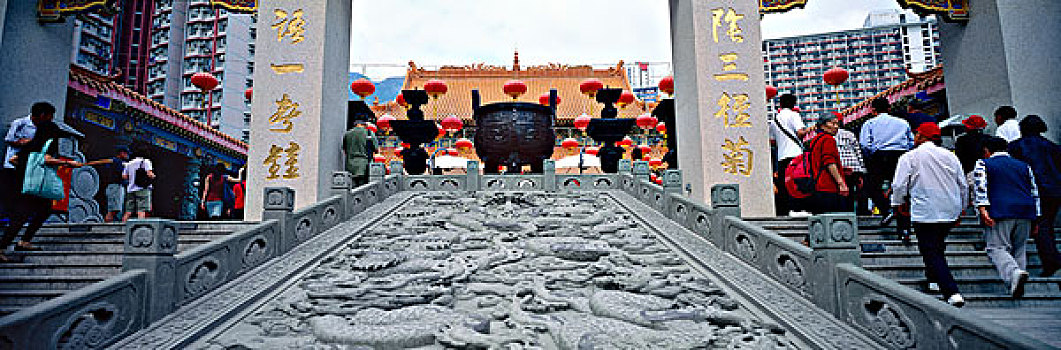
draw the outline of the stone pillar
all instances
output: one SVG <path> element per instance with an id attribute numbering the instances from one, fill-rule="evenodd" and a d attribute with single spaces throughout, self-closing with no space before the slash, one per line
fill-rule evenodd
<path id="1" fill-rule="evenodd" d="M 730 216 L 740 218 L 742 214 L 740 184 L 716 184 L 711 187 L 710 198 L 711 208 L 716 211 L 716 215 L 712 218 L 710 234 L 709 238 L 717 247 L 725 247 L 724 226 L 724 218 Z"/>
<path id="2" fill-rule="evenodd" d="M 466 180 L 465 189 L 469 191 L 477 191 L 481 189 L 481 181 L 482 177 L 480 173 L 479 162 L 468 160 L 466 167 Z"/>
<path id="3" fill-rule="evenodd" d="M 555 191 L 558 189 L 558 185 L 556 181 L 556 172 L 555 161 L 551 159 L 547 159 L 543 161 L 543 186 L 545 191 Z"/>
<path id="4" fill-rule="evenodd" d="M 124 253 L 122 265 L 124 271 L 139 269 L 145 270 L 147 278 L 146 303 L 144 313 L 146 325 L 163 317 L 171 312 L 177 299 L 176 269 L 174 256 L 177 252 L 178 242 L 178 228 L 174 222 L 161 219 L 134 219 L 125 223 Z"/>
<path id="5" fill-rule="evenodd" d="M 405 186 L 403 178 L 405 176 L 404 171 L 403 162 L 399 161 L 391 161 L 389 165 L 390 173 L 393 175 L 398 176 L 398 191 L 405 190 L 404 186 Z"/>
<path id="6" fill-rule="evenodd" d="M 852 214 L 824 214 L 810 217 L 808 241 L 814 252 L 813 266 L 808 269 L 807 278 L 813 301 L 819 306 L 842 318 L 842 304 L 839 298 L 839 288 L 836 271 L 836 264 L 847 263 L 860 267 L 860 250 L 859 246 L 857 217 Z"/>
<path id="7" fill-rule="evenodd" d="M 345 171 L 333 171 L 332 174 L 331 191 L 332 196 L 338 195 L 341 199 L 341 213 L 340 217 L 344 220 L 348 219 L 349 208 L 352 204 L 350 201 L 350 192 L 353 182 L 351 174 Z"/>
<path id="8" fill-rule="evenodd" d="M 1061 2 L 1054 0 L 1024 0 L 1020 1 L 996 0 L 969 0 L 970 17 L 967 23 L 940 23 L 942 56 L 950 114 L 981 114 L 994 126 L 993 111 L 1000 105 L 1013 105 L 1021 116 L 1036 114 L 1044 118 L 1050 128 L 1049 137 L 1055 141 L 1061 140 L 1061 99 L 1056 98 L 1056 92 L 1061 90 L 1061 72 L 1057 69 L 1061 64 L 1061 40 L 1057 40 L 1056 34 L 1061 32 Z"/>
<path id="9" fill-rule="evenodd" d="M 386 169 L 384 164 L 380 163 L 371 163 L 369 166 L 369 183 L 382 183 L 382 182 L 386 175 Z"/>
<path id="10" fill-rule="evenodd" d="M 248 158 L 247 221 L 262 219 L 263 190 L 268 187 L 289 187 L 300 193 L 294 207 L 301 208 L 318 201 L 331 192 L 331 171 L 342 169 L 341 140 L 344 130 L 340 127 L 346 123 L 351 5 L 349 0 L 302 1 L 298 0 L 261 0 L 259 4 L 254 82 L 255 86 L 252 114 L 259 117 L 252 119 L 250 148 Z"/>
<path id="11" fill-rule="evenodd" d="M 690 184 L 693 199 L 706 201 L 709 189 L 713 184 L 738 183 L 744 193 L 741 204 L 746 214 L 761 216 L 773 216 L 772 168 L 765 108 L 764 76 L 761 49 L 759 1 L 749 0 L 670 0 L 672 59 L 674 64 L 676 128 L 683 131 L 677 139 L 679 164 L 686 182 Z"/>
<path id="12" fill-rule="evenodd" d="M 281 241 L 279 247 L 281 253 L 286 252 L 292 247 L 298 244 L 298 240 L 294 237 L 295 223 L 290 218 L 294 208 L 295 198 L 295 191 L 287 187 L 270 187 L 263 190 L 263 206 L 262 221 L 271 220 L 277 220 L 280 231 L 279 236 Z"/>
<path id="13" fill-rule="evenodd" d="M 651 174 L 647 161 L 634 161 L 633 163 L 632 170 L 635 180 L 639 182 L 642 181 L 650 181 L 650 174 Z"/>
<path id="14" fill-rule="evenodd" d="M 627 159 L 621 159 L 618 164 L 618 173 L 623 174 L 627 174 L 631 173 L 632 169 L 632 164 L 631 160 Z"/>
<path id="15" fill-rule="evenodd" d="M 4 70 L 4 84 L 0 84 L 0 126 L 6 131 L 8 125 L 15 119 L 29 115 L 32 104 L 43 101 L 50 103 L 56 107 L 55 120 L 60 121 L 64 120 L 70 61 L 71 55 L 74 51 L 73 42 L 74 27 L 72 18 L 67 18 L 63 23 L 39 23 L 37 13 L 38 1 L 6 1 L 0 5 L 0 29 L 3 40 L 0 45 L 0 65 Z"/>

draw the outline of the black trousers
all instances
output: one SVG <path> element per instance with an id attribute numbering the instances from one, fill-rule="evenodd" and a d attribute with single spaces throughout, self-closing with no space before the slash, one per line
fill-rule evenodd
<path id="1" fill-rule="evenodd" d="M 775 207 L 776 215 L 781 216 L 787 216 L 789 211 L 793 209 L 794 203 L 793 199 L 789 194 L 787 189 L 785 186 L 785 171 L 793 158 L 786 158 L 778 161 L 775 170 L 775 175 L 773 180 L 775 188 L 777 189 L 775 196 Z"/>
<path id="2" fill-rule="evenodd" d="M 12 202 L 18 197 L 21 192 L 21 188 L 15 188 L 16 186 L 21 186 L 21 183 L 16 176 L 17 172 L 15 169 L 4 168 L 0 164 L 0 219 L 6 218 L 10 217 L 13 206 Z"/>
<path id="3" fill-rule="evenodd" d="M 843 196 L 838 193 L 833 193 L 817 191 L 805 200 L 807 210 L 813 214 L 819 214 L 837 212 L 852 212 L 854 207 L 850 196 Z"/>
<path id="4" fill-rule="evenodd" d="M 1040 202 L 1042 207 L 1042 216 L 1037 219 L 1035 223 L 1037 229 L 1035 237 L 1035 241 L 1040 259 L 1044 270 L 1052 268 L 1061 267 L 1061 259 L 1056 244 L 1056 237 L 1054 229 L 1054 223 L 1059 210 L 1061 207 L 1061 197 L 1045 196 L 1040 198 Z"/>
<path id="5" fill-rule="evenodd" d="M 0 251 L 7 248 L 14 241 L 22 227 L 28 222 L 29 224 L 21 240 L 29 243 L 45 221 L 51 214 L 51 200 L 29 195 L 24 195 L 20 194 L 9 202 L 13 205 L 10 215 L 10 221 L 0 241 Z"/>
<path id="6" fill-rule="evenodd" d="M 944 254 L 946 247 L 945 239 L 954 225 L 950 222 L 942 223 L 921 223 L 915 222 L 913 223 L 918 239 L 918 248 L 922 257 L 925 267 L 925 274 L 929 282 L 934 282 L 938 284 L 944 297 L 947 298 L 954 294 L 959 293 L 957 284 L 950 270 Z"/>
<path id="7" fill-rule="evenodd" d="M 880 211 L 881 215 L 887 215 L 890 211 L 890 201 L 886 193 L 887 189 L 883 188 L 884 182 L 889 182 L 893 179 L 897 165 L 899 157 L 907 151 L 890 150 L 888 151 L 879 151 L 875 152 L 868 157 L 867 165 L 868 171 L 865 184 L 865 190 L 869 198 L 872 199 L 875 205 Z"/>

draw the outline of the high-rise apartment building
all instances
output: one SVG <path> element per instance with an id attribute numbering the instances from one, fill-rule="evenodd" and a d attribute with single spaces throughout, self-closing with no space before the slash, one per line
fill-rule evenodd
<path id="1" fill-rule="evenodd" d="M 211 6 L 208 0 L 177 1 L 171 0 L 155 0 L 150 55 L 153 59 L 148 68 L 148 79 L 146 95 L 200 121 L 207 122 L 222 132 L 245 140 L 249 139 L 249 106 L 244 99 L 244 91 L 251 86 L 255 16 L 248 14 L 236 14 Z M 219 82 L 219 86 L 209 94 L 204 94 L 191 83 L 191 75 L 200 72 L 211 73 Z"/>
<path id="2" fill-rule="evenodd" d="M 817 114 L 849 107 L 907 79 L 907 70 L 920 73 L 940 65 L 940 48 L 938 28 L 935 17 L 921 17 L 911 12 L 895 10 L 872 12 L 867 16 L 863 28 L 834 32 L 764 40 L 763 47 L 765 78 L 767 84 L 777 87 L 780 93 L 792 93 L 799 97 L 799 106 L 807 120 L 815 119 Z M 844 68 L 849 72 L 849 79 L 841 86 L 835 87 L 826 84 L 822 77 L 825 71 L 835 67 Z M 767 112 L 772 115 L 777 108 L 776 98 Z"/>
<path id="3" fill-rule="evenodd" d="M 209 0 L 123 0 L 120 13 L 113 16 L 94 14 L 79 15 L 75 20 L 76 26 L 72 62 L 95 73 L 114 78 L 116 82 L 195 119 L 206 122 L 224 133 L 245 141 L 249 139 L 250 104 L 245 100 L 244 91 L 252 85 L 256 15 L 236 14 L 211 6 Z M 219 86 L 207 95 L 191 84 L 191 75 L 200 72 L 211 73 L 219 82 Z"/>

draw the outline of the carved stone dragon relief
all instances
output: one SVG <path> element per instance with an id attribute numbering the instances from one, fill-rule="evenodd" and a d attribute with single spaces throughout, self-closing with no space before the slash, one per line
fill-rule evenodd
<path id="1" fill-rule="evenodd" d="M 368 229 L 363 237 L 327 258 L 283 292 L 207 343 L 213 348 L 316 348 L 327 347 L 380 348 L 571 349 L 752 348 L 791 348 L 795 345 L 785 330 L 774 323 L 751 315 L 723 290 L 694 270 L 632 215 L 603 194 L 520 192 L 436 192 L 417 195 L 410 203 Z"/>

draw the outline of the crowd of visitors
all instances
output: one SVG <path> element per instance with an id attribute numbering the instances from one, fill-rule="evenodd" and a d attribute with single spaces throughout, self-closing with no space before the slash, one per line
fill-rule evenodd
<path id="1" fill-rule="evenodd" d="M 966 131 L 955 141 L 953 150 L 944 148 L 937 118 L 924 112 L 926 103 L 915 98 L 894 116 L 891 102 L 881 97 L 870 102 L 871 114 L 855 133 L 840 127 L 837 112 L 821 116 L 813 129 L 807 128 L 796 109 L 796 96 L 787 93 L 779 98 L 781 109 L 771 124 L 771 135 L 776 145 L 775 191 L 777 213 L 782 216 L 798 213 L 854 212 L 860 215 L 876 214 L 882 217 L 881 226 L 896 220 L 896 235 L 906 244 L 912 244 L 911 234 L 916 235 L 918 247 L 926 268 L 925 273 L 931 289 L 939 291 L 948 303 L 960 308 L 965 303 L 945 258 L 946 238 L 963 213 L 978 216 L 984 229 L 984 241 L 989 258 L 1013 297 L 1022 297 L 1028 277 L 1025 241 L 1033 236 L 1042 264 L 1041 277 L 1053 276 L 1061 266 L 1061 260 L 1055 243 L 1054 222 L 1061 206 L 1061 146 L 1041 136 L 1048 129 L 1041 117 L 1030 115 L 1018 121 L 1016 110 L 1010 106 L 999 107 L 993 114 L 997 127 L 994 136 L 983 132 L 988 125 L 984 117 L 973 115 L 961 121 Z M 811 177 L 814 189 L 798 190 L 801 177 Z M 802 167 L 792 160 L 809 163 Z"/>
<path id="2" fill-rule="evenodd" d="M 132 217 L 145 218 L 152 214 L 154 181 L 157 177 L 150 146 L 136 142 L 132 147 L 120 145 L 115 147 L 113 157 L 83 163 L 59 157 L 59 139 L 78 136 L 66 131 L 53 121 L 56 108 L 47 102 L 38 102 L 31 107 L 30 115 L 13 121 L 4 135 L 6 149 L 0 174 L 0 222 L 7 221 L 0 243 L 0 262 L 10 261 L 5 254 L 8 247 L 18 239 L 14 246 L 15 251 L 41 250 L 30 242 L 46 220 L 56 212 L 54 203 L 64 200 L 66 190 L 58 175 L 60 167 L 74 168 L 93 165 L 97 170 L 105 199 L 104 218 L 105 222 L 124 221 Z M 211 219 L 225 218 L 242 219 L 245 178 L 242 168 L 238 178 L 230 176 L 225 165 L 220 163 L 204 173 L 201 190 L 203 217 Z M 42 193 L 51 187 L 57 188 L 58 199 Z M 53 175 L 57 183 L 47 182 Z M 51 174 L 39 176 L 39 172 Z M 44 159 L 40 163 L 33 159 Z"/>

